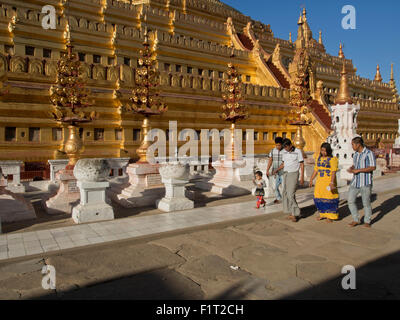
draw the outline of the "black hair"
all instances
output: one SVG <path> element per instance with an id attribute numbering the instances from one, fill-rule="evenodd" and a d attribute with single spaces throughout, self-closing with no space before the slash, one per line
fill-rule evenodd
<path id="1" fill-rule="evenodd" d="M 293 145 L 292 144 L 292 143 L 290 139 L 285 138 L 284 140 L 283 138 L 282 146 L 284 147 Z"/>
<path id="2" fill-rule="evenodd" d="M 261 178 L 263 175 L 264 174 L 260 171 L 256 171 L 255 175 L 259 175 Z"/>
<path id="3" fill-rule="evenodd" d="M 358 144 L 364 147 L 364 140 L 360 137 L 356 137 L 352 139 L 352 141 L 354 144 Z"/>
<path id="4" fill-rule="evenodd" d="M 275 140 L 275 144 L 282 144 L 284 139 L 281 137 L 276 137 Z"/>
<path id="5" fill-rule="evenodd" d="M 326 151 L 328 157 L 332 158 L 333 156 L 333 151 L 330 144 L 326 142 L 324 144 L 323 142 L 320 148 L 320 149 L 324 148 Z M 320 157 L 322 157 L 322 155 L 320 152 Z"/>

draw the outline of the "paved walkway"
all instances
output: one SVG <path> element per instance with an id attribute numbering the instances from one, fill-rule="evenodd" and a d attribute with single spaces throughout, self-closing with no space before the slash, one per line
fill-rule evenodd
<path id="1" fill-rule="evenodd" d="M 56 252 L 62 250 L 87 246 L 125 239 L 134 239 L 163 233 L 208 225 L 221 222 L 227 222 L 275 213 L 282 211 L 282 205 L 271 205 L 259 210 L 254 209 L 255 201 L 217 206 L 218 207 L 197 208 L 191 210 L 139 217 L 133 217 L 110 221 L 101 222 L 30 232 L 13 233 L 0 236 L 0 260 L 37 255 L 46 252 Z M 400 188 L 400 182 L 399 175 L 387 179 L 375 180 L 374 193 L 386 192 Z M 297 199 L 301 208 L 313 205 L 312 192 L 298 195 Z M 347 191 L 340 194 L 341 199 L 347 199 Z"/>

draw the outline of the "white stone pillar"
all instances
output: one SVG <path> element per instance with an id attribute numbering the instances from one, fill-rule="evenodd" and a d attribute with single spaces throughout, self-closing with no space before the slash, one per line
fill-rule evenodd
<path id="1" fill-rule="evenodd" d="M 24 193 L 25 191 L 25 186 L 21 183 L 20 179 L 21 167 L 24 163 L 22 161 L 14 160 L 7 160 L 5 161 L 0 161 L 0 166 L 2 169 L 3 175 L 12 175 L 13 179 L 12 183 L 7 184 L 7 185 L 6 189 L 12 191 L 10 192 L 19 193 Z"/>
<path id="2" fill-rule="evenodd" d="M 107 192 L 112 199 L 112 200 L 127 208 L 134 207 L 150 206 L 154 204 L 156 200 L 161 198 L 164 194 L 164 188 L 161 181 L 161 177 L 158 171 L 159 164 L 141 163 L 129 164 L 126 171 L 129 177 L 129 181 L 123 184 L 119 190 L 113 188 Z"/>
<path id="3" fill-rule="evenodd" d="M 400 119 L 398 119 L 398 135 L 397 139 L 396 139 L 394 144 L 394 148 L 400 148 Z"/>
<path id="4" fill-rule="evenodd" d="M 186 198 L 185 191 L 186 191 L 185 187 L 189 182 L 188 178 L 189 170 L 189 165 L 185 165 L 177 163 L 173 163 L 169 164 L 165 164 L 160 166 L 159 170 L 162 177 L 162 181 L 165 186 L 165 197 L 155 203 L 159 209 L 167 212 L 183 210 L 190 209 L 194 208 L 194 202 Z"/>
<path id="5" fill-rule="evenodd" d="M 36 214 L 34 209 L 30 201 L 25 199 L 22 195 L 16 194 L 8 190 L 6 190 L 5 186 L 0 186 L 0 234 L 1 232 L 1 222 L 13 222 L 25 220 L 31 220 L 36 218 Z M 0 165 L 0 176 L 2 176 L 2 168 Z"/>
<path id="6" fill-rule="evenodd" d="M 72 217 L 75 223 L 84 223 L 97 221 L 112 220 L 114 219 L 114 215 L 113 208 L 107 203 L 106 190 L 110 184 L 106 179 L 108 177 L 110 169 L 107 159 L 81 159 L 76 163 L 74 170 L 74 175 L 78 180 L 77 184 L 80 190 L 80 202 L 72 211 Z"/>
<path id="7" fill-rule="evenodd" d="M 347 172 L 347 169 L 353 165 L 353 157 L 354 151 L 351 144 L 352 139 L 358 135 L 356 131 L 357 127 L 357 115 L 361 106 L 347 103 L 345 104 L 335 105 L 330 107 L 332 122 L 332 128 L 334 132 L 327 140 L 331 145 L 334 156 L 338 157 L 340 173 L 340 179 L 349 181 L 352 180 L 353 174 Z"/>
<path id="8" fill-rule="evenodd" d="M 53 160 L 48 160 L 48 162 L 50 166 L 50 178 L 51 182 L 55 182 L 56 180 L 56 173 L 60 170 L 64 170 L 67 165 L 69 161 L 68 159 L 57 159 Z"/>

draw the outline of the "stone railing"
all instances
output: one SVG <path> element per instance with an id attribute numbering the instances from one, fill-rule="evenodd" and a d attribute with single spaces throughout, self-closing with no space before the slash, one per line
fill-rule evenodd
<path id="1" fill-rule="evenodd" d="M 226 5 L 220 2 L 216 2 L 211 0 L 185 0 L 186 8 L 191 8 L 200 11 L 206 12 L 210 14 L 220 16 L 225 18 L 230 16 L 236 20 L 245 23 L 251 19 L 238 11 L 232 8 L 230 8 Z M 171 0 L 171 2 L 180 4 L 183 2 L 180 0 Z"/>
<path id="2" fill-rule="evenodd" d="M 205 76 L 203 71 L 203 76 L 184 73 L 160 72 L 160 83 L 162 86 L 175 87 L 186 89 L 206 90 L 218 92 L 224 92 L 226 84 L 224 79 L 218 78 L 215 71 L 212 77 Z M 242 91 L 246 94 L 247 97 L 268 97 L 278 99 L 286 102 L 289 98 L 289 89 L 258 85 L 245 83 L 242 87 Z"/>
<path id="3" fill-rule="evenodd" d="M 121 9 L 125 11 L 127 10 L 130 11 L 136 11 L 138 10 L 138 6 L 137 5 L 132 3 L 131 1 L 129 2 L 122 0 L 106 0 L 106 4 L 107 8 L 110 8 Z M 94 2 L 101 4 L 101 0 L 91 0 Z"/>
<path id="4" fill-rule="evenodd" d="M 215 55 L 217 54 L 222 56 L 229 57 L 231 53 L 231 48 L 225 45 L 222 45 L 215 42 L 198 39 L 177 34 L 172 35 L 166 32 L 161 31 L 157 29 L 156 36 L 159 43 L 163 45 L 173 46 L 177 46 L 186 49 L 194 49 L 194 50 Z M 234 53 L 237 58 L 248 58 L 248 53 L 244 51 L 240 50 L 234 49 Z"/>
<path id="5" fill-rule="evenodd" d="M 0 54 L 0 72 L 8 71 L 17 73 L 48 77 L 54 78 L 56 76 L 57 64 L 57 60 L 43 59 L 28 57 L 24 57 L 16 55 L 11 56 L 9 61 L 4 55 Z M 134 69 L 126 65 L 106 66 L 99 64 L 91 64 L 83 62 L 81 64 L 81 74 L 83 79 L 100 80 L 114 82 L 121 79 L 128 86 L 133 84 Z"/>
<path id="6" fill-rule="evenodd" d="M 373 100 L 366 99 L 362 99 L 357 97 L 354 97 L 353 99 L 355 103 L 360 105 L 362 109 L 374 110 L 383 111 L 399 112 L 400 114 L 400 106 L 398 103 L 390 102 L 385 102 Z"/>
<path id="7" fill-rule="evenodd" d="M 332 75 L 338 77 L 340 77 L 340 72 L 332 67 L 322 66 L 317 66 L 316 70 L 318 74 Z"/>
<path id="8" fill-rule="evenodd" d="M 198 26 L 203 26 L 222 32 L 224 32 L 226 28 L 225 24 L 217 21 L 215 20 L 208 19 L 200 16 L 196 16 L 191 14 L 185 14 L 181 12 L 175 11 L 174 12 L 174 22 L 177 23 L 181 23 L 190 24 Z"/>
<path id="9" fill-rule="evenodd" d="M 364 85 L 368 87 L 376 87 L 381 88 L 390 89 L 390 84 L 373 80 L 367 79 L 368 78 L 363 78 L 357 75 L 350 75 L 349 78 L 349 84 L 354 85 Z"/>

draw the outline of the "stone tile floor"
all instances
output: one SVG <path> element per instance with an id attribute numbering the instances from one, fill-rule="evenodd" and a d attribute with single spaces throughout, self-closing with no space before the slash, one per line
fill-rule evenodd
<path id="1" fill-rule="evenodd" d="M 30 256 L 48 252 L 56 252 L 62 250 L 87 246 L 119 240 L 151 236 L 171 231 L 180 230 L 214 224 L 220 222 L 227 222 L 276 213 L 282 211 L 282 205 L 269 205 L 259 210 L 254 209 L 255 201 L 251 201 L 204 208 L 197 208 L 189 210 L 148 216 L 132 217 L 116 220 L 63 227 L 47 230 L 13 233 L 0 235 L 0 260 Z M 386 192 L 400 188 L 400 178 L 396 175 L 387 179 L 376 179 L 374 186 L 374 192 Z M 300 194 L 296 197 L 301 208 L 313 205 L 313 196 L 311 192 Z M 344 191 L 340 193 L 341 199 L 346 199 L 348 193 Z"/>

